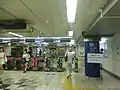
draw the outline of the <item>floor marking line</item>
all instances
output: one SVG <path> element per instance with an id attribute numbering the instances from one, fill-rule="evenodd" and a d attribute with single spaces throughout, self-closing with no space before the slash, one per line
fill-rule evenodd
<path id="1" fill-rule="evenodd" d="M 72 83 L 72 78 L 68 78 L 70 79 L 65 79 L 64 84 L 64 90 L 80 90 L 75 83 Z"/>

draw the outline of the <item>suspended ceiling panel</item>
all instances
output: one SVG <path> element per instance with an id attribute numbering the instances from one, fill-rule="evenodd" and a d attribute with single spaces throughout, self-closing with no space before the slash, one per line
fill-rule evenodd
<path id="1" fill-rule="evenodd" d="M 105 6 L 108 1 L 109 0 L 78 0 L 78 5 L 76 15 L 76 21 L 74 25 L 74 34 L 75 38 L 74 36 L 75 39 L 79 39 L 79 36 L 81 36 L 82 31 L 86 31 L 87 30 L 89 26 L 99 13 L 99 10 L 100 8 Z"/>
<path id="2" fill-rule="evenodd" d="M 110 16 L 120 16 L 120 0 L 117 0 L 117 3 L 104 15 L 105 17 Z"/>
<path id="3" fill-rule="evenodd" d="M 17 19 L 24 19 L 28 22 L 26 23 L 32 24 L 32 26 L 38 30 L 43 33 L 47 36 L 65 36 L 68 30 L 67 20 L 66 9 L 66 5 L 65 0 L 49 0 L 51 1 L 45 0 L 9 0 L 11 1 L 5 0 L 0 0 L 1 4 L 0 2 L 0 20 Z"/>
<path id="4" fill-rule="evenodd" d="M 116 33 L 120 32 L 120 0 L 118 0 L 118 1 L 104 16 L 104 17 L 99 20 L 96 24 L 87 34 L 88 35 L 114 35 Z"/>
<path id="5" fill-rule="evenodd" d="M 102 35 L 100 36 L 104 35 L 108 36 L 109 35 L 113 35 L 118 32 L 120 31 L 120 19 L 111 19 L 107 18 L 105 19 L 101 19 L 88 33 L 87 31 L 87 35 Z"/>

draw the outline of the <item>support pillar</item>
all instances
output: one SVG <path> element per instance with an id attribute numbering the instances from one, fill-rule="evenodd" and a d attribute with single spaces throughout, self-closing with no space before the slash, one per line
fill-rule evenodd
<path id="1" fill-rule="evenodd" d="M 99 53 L 99 40 L 94 40 L 94 39 L 90 41 L 85 41 L 85 76 L 92 78 L 96 78 L 100 77 L 100 64 L 98 63 L 88 63 L 87 60 L 87 54 L 90 53 Z"/>

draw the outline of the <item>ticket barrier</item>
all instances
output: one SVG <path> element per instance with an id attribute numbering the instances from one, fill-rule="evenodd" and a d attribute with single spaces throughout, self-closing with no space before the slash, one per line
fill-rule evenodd
<path id="1" fill-rule="evenodd" d="M 15 68 L 13 69 L 18 70 L 23 69 L 24 66 L 23 63 L 22 57 L 16 57 L 15 60 L 16 61 L 15 64 Z"/>
<path id="2" fill-rule="evenodd" d="M 15 69 L 14 68 L 15 62 L 14 64 L 15 60 L 15 58 L 13 57 L 7 57 L 7 62 L 5 64 L 4 69 L 9 70 Z"/>
<path id="3" fill-rule="evenodd" d="M 44 69 L 45 59 L 41 57 L 37 57 L 35 58 L 37 62 L 37 66 L 38 70 L 43 69 Z"/>
<path id="4" fill-rule="evenodd" d="M 50 71 L 51 66 L 50 68 L 51 64 L 51 57 L 47 57 L 45 60 L 45 65 L 46 63 L 45 67 L 45 71 Z"/>
<path id="5" fill-rule="evenodd" d="M 59 57 L 57 61 L 57 70 L 58 72 L 63 71 L 63 57 Z"/>
<path id="6" fill-rule="evenodd" d="M 73 71 L 78 72 L 78 58 L 75 58 L 75 70 Z"/>
<path id="7" fill-rule="evenodd" d="M 34 58 L 32 61 L 32 69 L 33 71 L 37 71 L 38 69 L 37 64 L 37 60 Z"/>
<path id="8" fill-rule="evenodd" d="M 30 57 L 30 60 L 28 64 L 29 70 L 33 70 L 32 69 L 34 65 L 34 58 L 32 57 Z"/>

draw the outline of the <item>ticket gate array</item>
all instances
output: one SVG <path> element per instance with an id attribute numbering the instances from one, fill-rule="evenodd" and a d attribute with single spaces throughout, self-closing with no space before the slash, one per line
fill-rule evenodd
<path id="1" fill-rule="evenodd" d="M 36 57 L 36 58 L 31 57 L 29 63 L 28 64 L 29 70 L 36 71 L 38 70 L 43 71 L 44 70 L 45 71 L 54 71 L 55 70 L 55 71 L 59 71 L 57 72 L 61 71 L 60 72 L 63 71 L 63 57 L 59 57 L 57 60 L 57 64 L 56 62 L 57 66 L 58 67 L 54 67 L 54 68 L 55 69 L 53 70 L 53 64 L 52 60 L 54 59 L 51 57 L 44 58 L 40 57 Z M 24 69 L 24 59 L 21 57 L 15 57 L 17 58 L 13 57 L 9 57 L 8 56 L 7 61 L 4 67 L 5 70 L 19 70 Z"/>
<path id="2" fill-rule="evenodd" d="M 23 59 L 22 57 L 15 57 L 17 58 L 13 57 L 9 57 L 8 56 L 7 61 L 5 65 L 4 69 L 9 70 L 19 70 L 24 68 L 24 64 Z M 33 58 L 31 57 L 29 62 L 28 65 L 31 71 L 32 70 L 39 70 L 40 68 L 44 68 L 44 58 L 40 58 L 40 57 Z"/>

